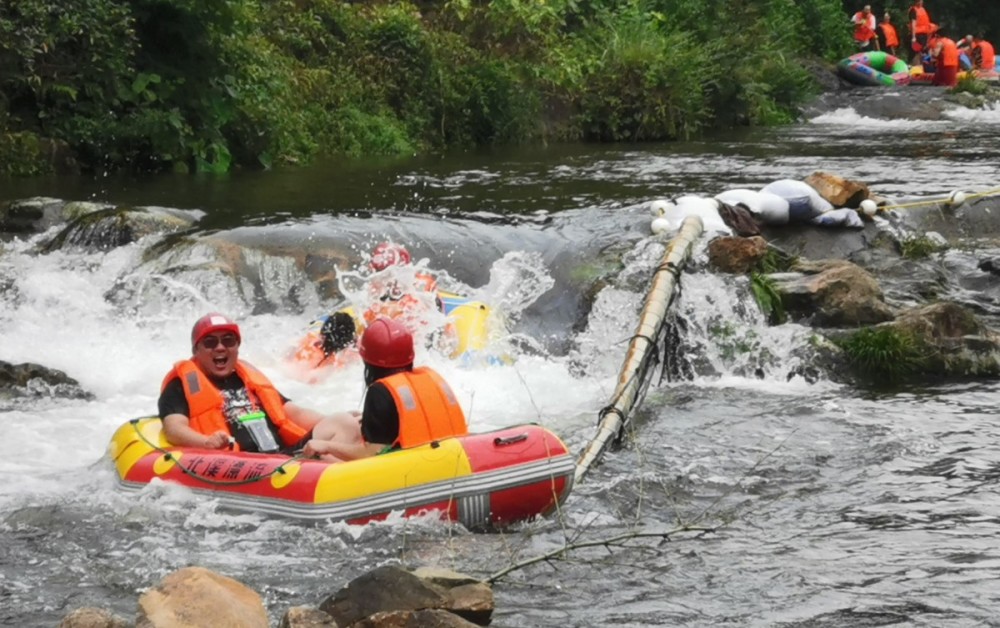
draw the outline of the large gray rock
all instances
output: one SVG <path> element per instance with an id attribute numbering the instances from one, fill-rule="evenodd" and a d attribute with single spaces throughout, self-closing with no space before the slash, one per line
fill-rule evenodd
<path id="1" fill-rule="evenodd" d="M 40 248 L 45 252 L 70 247 L 94 251 L 105 251 L 132 243 L 148 235 L 174 233 L 188 228 L 195 224 L 202 213 L 155 207 L 107 207 L 80 214 L 55 236 Z"/>
<path id="2" fill-rule="evenodd" d="M 1000 334 L 988 328 L 972 313 L 958 304 L 950 302 L 940 302 L 911 309 L 904 312 L 890 325 L 915 337 L 924 347 L 925 371 L 931 374 L 955 377 L 976 376 L 1000 376 Z"/>
<path id="3" fill-rule="evenodd" d="M 492 591 L 486 584 L 463 575 L 437 570 L 424 573 L 425 578 L 399 567 L 383 566 L 356 578 L 345 587 L 322 602 L 319 608 L 333 617 L 339 625 L 348 626 L 381 613 L 403 612 L 403 615 L 394 615 L 395 619 L 383 618 L 377 621 L 391 623 L 373 623 L 364 625 L 412 625 L 413 616 L 405 613 L 433 610 L 449 612 L 480 625 L 487 625 L 490 621 L 494 607 Z M 442 624 L 432 625 L 465 625 L 456 623 Z M 402 620 L 406 623 L 392 623 Z"/>
<path id="4" fill-rule="evenodd" d="M 806 321 L 815 326 L 839 327 L 877 324 L 894 319 L 893 312 L 885 302 L 881 288 L 873 276 L 853 263 L 842 260 L 826 260 L 815 262 L 801 260 L 792 265 L 793 272 L 768 274 L 781 298 L 786 311 L 790 316 Z"/>
<path id="5" fill-rule="evenodd" d="M 82 389 L 78 382 L 61 371 L 32 363 L 11 364 L 0 360 L 0 399 L 5 398 L 37 397 L 41 396 L 77 399 L 93 399 L 93 394 Z"/>

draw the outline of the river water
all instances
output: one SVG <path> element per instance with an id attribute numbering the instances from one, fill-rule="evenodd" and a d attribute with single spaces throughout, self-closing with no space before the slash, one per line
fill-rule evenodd
<path id="1" fill-rule="evenodd" d="M 213 501 L 161 486 L 133 495 L 120 494 L 102 457 L 110 435 L 125 419 L 155 412 L 159 380 L 174 361 L 185 356 L 190 325 L 205 310 L 220 309 L 240 319 L 245 342 L 242 355 L 268 372 L 287 396 L 321 410 L 356 408 L 361 398 L 360 373 L 350 368 L 312 384 L 282 358 L 310 320 L 332 304 L 288 265 L 266 266 L 263 291 L 247 297 L 208 266 L 168 277 L 145 257 L 156 238 L 104 252 L 33 253 L 37 239 L 4 243 L 0 255 L 0 361 L 38 363 L 63 370 L 96 396 L 91 401 L 67 400 L 40 388 L 32 397 L 0 402 L 0 625 L 52 626 L 73 607 L 100 606 L 132 618 L 138 595 L 174 569 L 198 564 L 241 580 L 262 594 L 274 622 L 292 605 L 316 605 L 350 579 L 381 564 L 439 565 L 483 577 L 559 547 L 606 539 L 607 546 L 572 548 L 557 559 L 517 569 L 495 584 L 497 626 L 997 626 L 999 583 L 1000 384 L 994 381 L 923 384 L 889 391 L 790 377 L 812 332 L 796 324 L 768 328 L 739 281 L 691 268 L 675 307 L 688 324 L 692 378 L 652 387 L 622 448 L 607 454 L 554 517 L 483 535 L 432 520 L 394 520 L 365 526 L 280 520 L 220 510 Z M 353 260 L 383 236 L 402 241 L 452 284 L 507 311 L 517 359 L 509 365 L 462 365 L 422 349 L 417 358 L 438 368 L 454 385 L 476 431 L 527 421 L 544 423 L 578 452 L 593 434 L 600 408 L 607 403 L 661 243 L 650 237 L 646 201 L 683 193 L 716 193 L 824 170 L 862 180 L 884 195 L 928 196 L 996 188 L 1000 148 L 1000 110 L 954 110 L 938 116 L 870 115 L 873 105 L 856 91 L 831 96 L 792 128 L 746 131 L 689 143 L 627 146 L 555 146 L 359 164 L 329 162 L 303 169 L 209 177 L 5 181 L 0 200 L 33 196 L 179 208 L 205 214 L 195 234 L 259 248 L 261 242 L 344 249 Z M 935 100 L 940 93 L 930 89 L 880 94 L 875 110 L 901 111 L 891 99 Z M 716 529 L 710 534 L 667 534 L 683 523 Z M 958 282 L 953 264 L 942 264 L 941 282 Z"/>

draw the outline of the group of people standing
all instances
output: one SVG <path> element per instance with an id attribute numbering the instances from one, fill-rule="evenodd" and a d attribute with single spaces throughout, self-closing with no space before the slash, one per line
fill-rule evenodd
<path id="1" fill-rule="evenodd" d="M 908 10 L 908 29 L 910 37 L 910 47 L 914 56 L 910 65 L 923 65 L 925 69 L 934 72 L 933 85 L 952 86 L 956 84 L 963 51 L 967 53 L 969 60 L 969 68 L 991 73 L 995 71 L 996 62 L 994 46 L 979 34 L 966 36 L 957 41 L 947 37 L 931 19 L 923 0 L 914 0 L 914 4 Z M 882 50 L 896 56 L 901 43 L 898 32 L 892 23 L 889 11 L 885 11 L 881 21 L 877 22 L 870 5 L 865 5 L 862 10 L 854 14 L 851 21 L 854 25 L 854 39 L 860 50 Z"/>

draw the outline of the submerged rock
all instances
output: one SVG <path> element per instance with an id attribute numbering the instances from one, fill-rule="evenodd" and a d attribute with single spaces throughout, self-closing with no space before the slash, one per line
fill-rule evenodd
<path id="1" fill-rule="evenodd" d="M 198 221 L 201 212 L 196 212 L 154 207 L 133 208 L 129 207 L 106 207 L 79 215 L 54 237 L 41 247 L 42 252 L 46 253 L 66 247 L 72 247 L 95 251 L 104 251 L 126 245 L 148 235 L 174 233 L 188 228 Z"/>
<path id="2" fill-rule="evenodd" d="M 94 398 L 93 394 L 83 389 L 78 382 L 61 371 L 32 363 L 13 364 L 0 360 L 0 399 L 7 397 L 53 397 L 90 400 Z"/>

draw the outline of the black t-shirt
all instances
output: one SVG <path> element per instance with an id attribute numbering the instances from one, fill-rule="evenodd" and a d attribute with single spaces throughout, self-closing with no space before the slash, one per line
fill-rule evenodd
<path id="1" fill-rule="evenodd" d="M 399 435 L 399 418 L 397 408 L 390 392 L 381 382 L 375 381 L 367 390 L 364 401 L 361 423 L 361 432 L 365 442 L 388 445 L 394 443 Z"/>
<path id="2" fill-rule="evenodd" d="M 238 418 L 256 412 L 266 412 L 257 397 L 248 390 L 240 377 L 234 372 L 225 378 L 212 381 L 223 396 L 223 414 L 226 418 L 230 433 L 234 436 L 242 451 L 259 452 L 260 450 L 256 442 L 246 429 L 241 429 Z M 174 378 L 165 387 L 158 400 L 159 417 L 162 419 L 171 414 L 179 414 L 190 417 L 190 409 L 180 378 Z M 266 416 L 267 425 L 275 441 L 280 445 L 282 444 L 277 428 L 270 416 Z M 281 399 L 284 404 L 289 400 L 282 395 Z"/>

